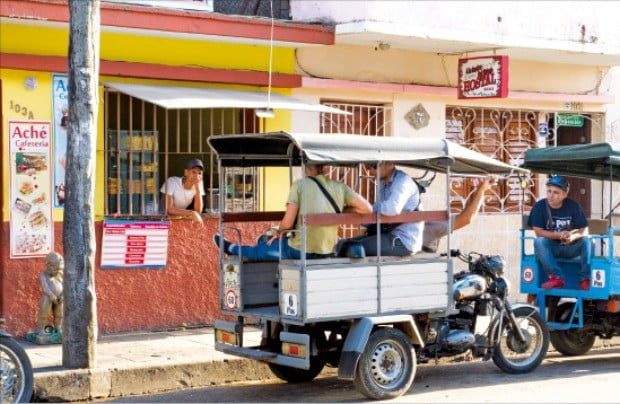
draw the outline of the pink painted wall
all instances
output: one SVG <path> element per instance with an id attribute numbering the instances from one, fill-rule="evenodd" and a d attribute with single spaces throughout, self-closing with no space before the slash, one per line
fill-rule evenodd
<path id="1" fill-rule="evenodd" d="M 99 251 L 96 256 L 96 284 L 99 333 L 108 333 L 124 331 L 158 329 L 181 326 L 213 324 L 214 320 L 220 317 L 218 282 L 218 252 L 212 241 L 212 236 L 217 230 L 217 219 L 204 219 L 204 226 L 187 220 L 172 220 L 170 226 L 167 268 L 161 270 L 147 269 L 101 269 Z M 17 336 L 23 336 L 34 329 L 36 321 L 41 290 L 37 276 L 44 268 L 44 259 L 9 260 L 9 235 L 8 222 L 4 222 L 2 230 L 1 262 L 3 267 L 0 272 L 3 311 L 2 315 L 6 320 L 3 329 Z M 243 240 L 252 240 L 269 225 L 261 222 L 241 225 Z M 62 253 L 62 223 L 55 223 L 56 250 Z M 102 222 L 97 222 L 96 227 L 97 246 L 101 245 Z"/>

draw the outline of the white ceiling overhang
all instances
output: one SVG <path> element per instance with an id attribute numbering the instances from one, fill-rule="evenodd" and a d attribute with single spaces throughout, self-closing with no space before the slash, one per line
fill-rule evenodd
<path id="1" fill-rule="evenodd" d="M 105 82 L 104 85 L 127 95 L 149 102 L 167 109 L 187 109 L 220 108 L 274 109 L 333 113 L 334 114 L 351 114 L 342 110 L 318 104 L 310 104 L 292 97 L 271 93 L 270 98 L 266 92 L 243 91 L 204 88 L 127 84 L 123 83 Z"/>
<path id="2" fill-rule="evenodd" d="M 390 22 L 366 20 L 339 24 L 335 26 L 336 44 L 341 44 L 376 47 L 380 44 L 387 44 L 391 48 L 443 54 L 472 54 L 496 52 L 518 59 L 557 63 L 603 66 L 620 65 L 620 46 L 541 38 L 504 35 L 487 32 L 462 31 L 457 29 L 440 29 Z"/>

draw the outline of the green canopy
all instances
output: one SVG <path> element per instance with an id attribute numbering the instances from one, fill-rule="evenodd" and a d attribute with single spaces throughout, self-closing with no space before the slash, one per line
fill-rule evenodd
<path id="1" fill-rule="evenodd" d="M 584 178 L 604 180 L 609 180 L 612 173 L 614 181 L 620 181 L 620 150 L 617 145 L 606 143 L 594 143 L 564 146 L 548 147 L 527 150 L 523 166 L 533 172 Z"/>

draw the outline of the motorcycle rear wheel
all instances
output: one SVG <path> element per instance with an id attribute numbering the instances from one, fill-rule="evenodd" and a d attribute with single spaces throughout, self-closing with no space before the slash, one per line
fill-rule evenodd
<path id="1" fill-rule="evenodd" d="M 547 352 L 550 338 L 548 329 L 544 321 L 538 312 L 529 307 L 520 307 L 513 311 L 517 321 L 516 321 L 525 337 L 525 342 L 519 342 L 516 336 L 512 329 L 512 325 L 508 319 L 504 318 L 502 322 L 502 328 L 499 334 L 499 340 L 494 348 L 492 359 L 495 364 L 504 372 L 512 374 L 520 374 L 530 372 L 539 366 Z M 493 327 L 492 335 L 497 336 L 497 328 L 499 324 Z"/>
<path id="2" fill-rule="evenodd" d="M 31 363 L 25 351 L 16 341 L 9 337 L 0 337 L 0 402 L 19 403 L 25 403 L 30 402 L 33 390 L 33 371 Z"/>
<path id="3" fill-rule="evenodd" d="M 402 395 L 408 391 L 413 382 L 416 370 L 416 357 L 413 353 L 413 349 L 407 336 L 400 330 L 393 328 L 379 328 L 371 334 L 359 359 L 354 380 L 356 390 L 370 399 L 381 400 L 393 399 Z"/>
<path id="4" fill-rule="evenodd" d="M 564 355 L 571 356 L 576 356 L 585 354 L 591 349 L 595 342 L 596 336 L 581 329 L 574 329 L 551 331 L 550 336 L 551 343 L 555 349 Z M 557 307 L 556 314 L 556 321 L 564 323 L 568 323 L 575 303 L 563 303 Z"/>

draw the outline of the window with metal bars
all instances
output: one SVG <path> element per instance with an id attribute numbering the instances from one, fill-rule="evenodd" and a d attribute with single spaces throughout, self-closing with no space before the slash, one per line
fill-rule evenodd
<path id="1" fill-rule="evenodd" d="M 224 211 L 242 211 L 257 210 L 259 200 L 258 189 L 258 170 L 250 168 L 226 168 L 226 189 L 221 191 L 218 181 L 218 169 L 216 160 L 207 143 L 208 137 L 225 134 L 254 133 L 259 132 L 259 125 L 253 109 L 185 109 L 169 110 L 119 92 L 106 89 L 104 110 L 105 134 L 105 214 L 117 216 L 145 216 L 165 214 L 164 201 L 160 188 L 169 176 L 182 176 L 188 161 L 195 158 L 201 159 L 205 167 L 203 182 L 205 192 L 204 203 L 204 212 L 213 213 L 219 210 L 219 199 L 221 195 Z"/>
<path id="2" fill-rule="evenodd" d="M 353 134 L 371 136 L 391 136 L 391 121 L 392 107 L 380 104 L 369 104 L 347 103 L 332 101 L 322 101 L 323 105 L 350 112 L 350 115 L 346 115 L 326 113 L 321 113 L 321 133 L 332 134 Z M 345 183 L 373 204 L 375 199 L 374 191 L 375 178 L 369 175 L 368 171 L 363 167 L 332 167 L 329 174 L 330 178 Z M 340 237 L 352 237 L 358 235 L 359 231 L 357 226 L 342 225 L 340 231 Z"/>
<path id="3" fill-rule="evenodd" d="M 511 165 L 520 166 L 523 162 L 525 151 L 530 148 L 537 147 L 537 139 L 539 112 L 529 110 L 510 110 L 458 107 L 448 107 L 446 111 L 446 118 L 445 135 L 447 139 Z M 486 213 L 499 212 L 519 212 L 522 206 L 528 209 L 536 202 L 537 184 L 535 180 L 529 179 L 524 193 L 520 186 L 521 179 L 516 176 L 510 176 L 501 180 L 485 193 L 483 204 L 481 211 Z M 463 178 L 453 178 L 451 184 L 451 204 L 452 210 L 458 212 L 464 208 L 475 191 L 475 187 L 470 182 Z"/>

